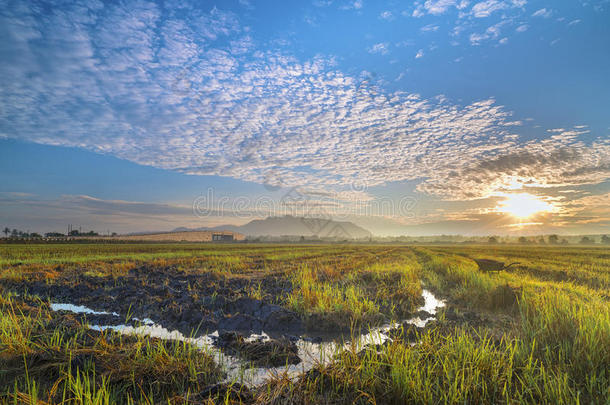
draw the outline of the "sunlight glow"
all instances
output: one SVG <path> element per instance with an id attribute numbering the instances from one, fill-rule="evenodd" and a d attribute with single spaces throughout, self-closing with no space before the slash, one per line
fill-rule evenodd
<path id="1" fill-rule="evenodd" d="M 552 212 L 556 208 L 551 204 L 542 200 L 539 198 L 530 194 L 524 193 L 519 194 L 504 194 L 506 199 L 497 206 L 498 211 L 510 214 L 518 218 L 526 218 L 542 212 Z"/>

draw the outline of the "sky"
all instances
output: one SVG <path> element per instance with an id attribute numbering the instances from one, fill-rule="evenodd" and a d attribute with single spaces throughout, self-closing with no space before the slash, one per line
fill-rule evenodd
<path id="1" fill-rule="evenodd" d="M 353 221 L 378 235 L 596 233 L 610 232 L 610 1 L 456 0 L 394 1 L 347 0 L 277 1 L 87 1 L 53 2 L 0 0 L 0 226 L 42 232 L 67 230 L 68 224 L 101 232 L 129 232 L 241 224 L 260 217 L 288 215 L 325 217 Z"/>

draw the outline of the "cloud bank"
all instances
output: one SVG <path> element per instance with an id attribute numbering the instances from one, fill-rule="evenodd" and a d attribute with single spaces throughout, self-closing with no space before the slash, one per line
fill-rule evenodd
<path id="1" fill-rule="evenodd" d="M 13 3 L 3 6 L 0 18 L 1 57 L 0 70 L 0 136 L 39 143 L 77 147 L 113 155 L 142 164 L 186 173 L 226 176 L 254 182 L 342 190 L 357 182 L 373 186 L 395 181 L 422 179 L 418 190 L 448 199 L 478 199 L 514 183 L 552 185 L 594 184 L 610 177 L 610 144 L 607 139 L 584 145 L 573 133 L 555 134 L 546 139 L 524 143 L 514 134 L 520 123 L 511 119 L 511 113 L 490 99 L 461 106 L 441 98 L 428 100 L 416 94 L 383 91 L 364 80 L 338 71 L 331 57 L 319 57 L 306 61 L 257 46 L 255 35 L 242 27 L 236 15 L 215 8 L 206 10 L 185 2 L 165 1 L 164 6 L 143 0 L 121 4 L 88 1 L 44 8 L 33 3 Z M 428 13 L 439 14 L 451 7 L 460 8 L 463 2 L 427 1 L 421 5 Z M 478 7 L 478 16 L 498 9 L 500 2 L 488 1 Z M 384 54 L 388 47 L 376 46 L 369 51 Z M 520 2 L 501 2 L 517 8 Z"/>

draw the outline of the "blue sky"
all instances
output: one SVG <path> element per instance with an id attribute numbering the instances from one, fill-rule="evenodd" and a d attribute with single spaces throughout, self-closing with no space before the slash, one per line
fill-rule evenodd
<path id="1" fill-rule="evenodd" d="M 336 1 L 286 2 L 238 1 L 22 2 L 0 1 L 0 222 L 6 226 L 47 231 L 73 223 L 89 228 L 122 232 L 239 223 L 262 216 L 286 214 L 329 215 L 362 224 L 379 234 L 484 233 L 596 233 L 609 231 L 610 169 L 610 1 L 438 0 L 408 2 Z M 525 217 L 505 208 L 516 201 L 547 207 Z"/>

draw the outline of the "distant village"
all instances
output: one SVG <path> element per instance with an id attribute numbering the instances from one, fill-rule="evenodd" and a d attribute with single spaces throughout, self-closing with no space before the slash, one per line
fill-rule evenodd
<path id="1" fill-rule="evenodd" d="M 115 232 L 108 232 L 102 234 L 92 230 L 84 231 L 70 227 L 67 232 L 48 232 L 44 234 L 5 227 L 2 231 L 3 236 L 0 240 L 4 243 L 21 243 L 29 241 L 44 242 L 81 242 L 98 240 L 124 242 L 240 242 L 263 243 L 318 243 L 341 242 L 380 243 L 459 244 L 491 244 L 550 245 L 593 245 L 597 244 L 610 245 L 610 235 L 559 235 L 555 234 L 532 236 L 474 236 L 452 235 L 416 236 L 373 236 L 365 238 L 345 238 L 292 235 L 273 236 L 261 235 L 244 235 L 237 232 L 227 231 L 192 231 L 145 233 L 121 235 Z"/>

